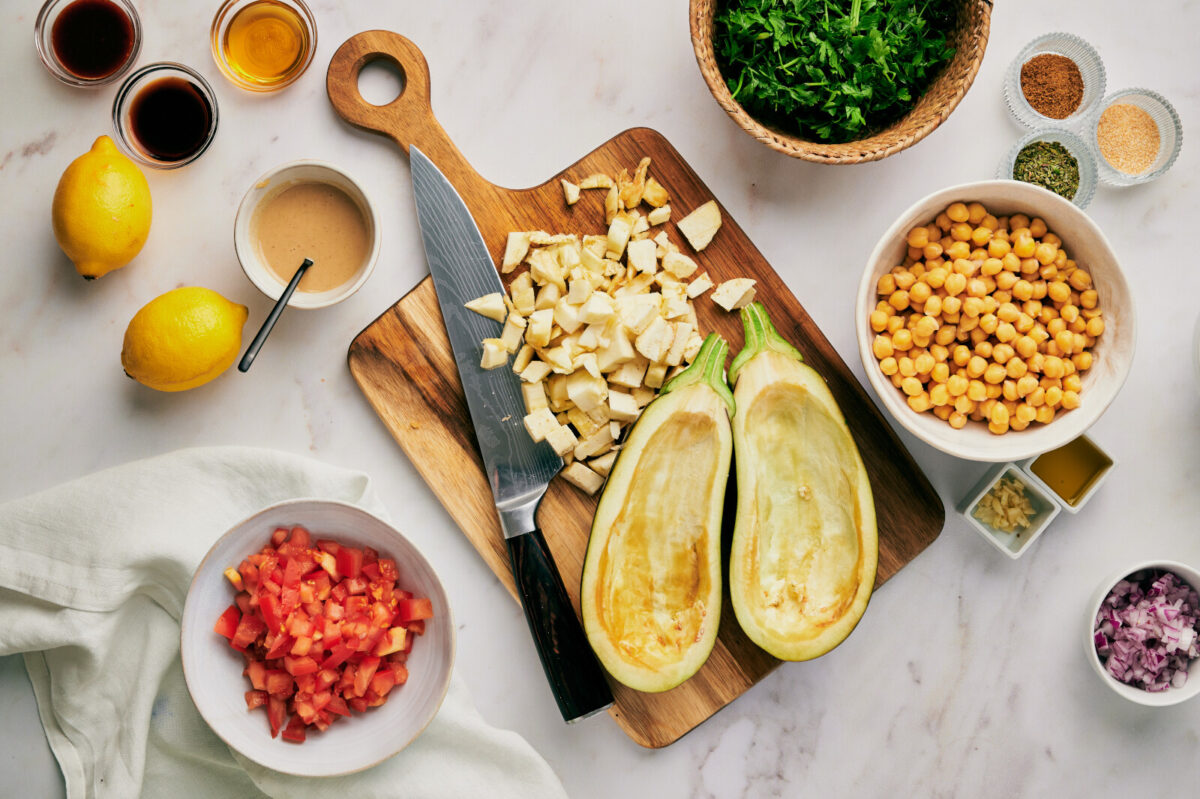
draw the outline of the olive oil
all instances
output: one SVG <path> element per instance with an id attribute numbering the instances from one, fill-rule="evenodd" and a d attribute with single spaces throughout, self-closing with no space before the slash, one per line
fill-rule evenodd
<path id="1" fill-rule="evenodd" d="M 1075 507 L 1105 471 L 1113 465 L 1113 461 L 1100 450 L 1084 435 L 1065 445 L 1040 456 L 1031 464 L 1030 470 L 1070 506 Z"/>
<path id="2" fill-rule="evenodd" d="M 295 7 L 279 0 L 257 0 L 238 10 L 228 24 L 221 41 L 222 54 L 228 68 L 251 88 L 268 90 L 288 84 L 307 66 L 314 38 L 306 19 Z"/>

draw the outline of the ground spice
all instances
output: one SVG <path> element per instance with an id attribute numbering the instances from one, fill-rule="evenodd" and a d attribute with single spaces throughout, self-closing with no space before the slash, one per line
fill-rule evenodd
<path id="1" fill-rule="evenodd" d="M 1064 119 L 1076 111 L 1082 102 L 1084 86 L 1081 73 L 1075 62 L 1065 56 L 1043 52 L 1022 65 L 1020 76 L 1021 89 L 1026 99 L 1037 113 L 1055 119 Z"/>
<path id="2" fill-rule="evenodd" d="M 1041 186 L 1069 200 L 1073 198 L 1079 187 L 1079 175 L 1078 162 L 1061 143 L 1048 141 L 1035 141 L 1022 148 L 1015 160 L 1013 171 L 1013 179 Z"/>
<path id="3" fill-rule="evenodd" d="M 1101 154 L 1112 167 L 1126 174 L 1137 175 L 1146 172 L 1156 160 L 1160 144 L 1160 132 L 1155 122 L 1148 112 L 1133 104 L 1119 103 L 1110 106 L 1101 114 L 1097 130 L 1097 140 Z"/>

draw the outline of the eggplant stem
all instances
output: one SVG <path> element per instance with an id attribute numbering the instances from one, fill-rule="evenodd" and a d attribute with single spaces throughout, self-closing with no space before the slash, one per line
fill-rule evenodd
<path id="1" fill-rule="evenodd" d="M 730 367 L 728 379 L 731 384 L 735 384 L 741 369 L 758 354 L 768 350 L 772 350 L 803 363 L 803 358 L 799 351 L 784 339 L 774 327 L 763 305 L 756 301 L 742 308 L 740 312 L 744 328 L 744 346 L 734 359 Z"/>
<path id="2" fill-rule="evenodd" d="M 730 418 L 734 417 L 736 406 L 732 392 L 726 380 L 724 366 L 729 346 L 719 334 L 710 333 L 705 339 L 700 350 L 695 359 L 688 368 L 665 384 L 660 391 L 660 396 L 690 385 L 705 384 L 714 390 L 726 404 Z"/>

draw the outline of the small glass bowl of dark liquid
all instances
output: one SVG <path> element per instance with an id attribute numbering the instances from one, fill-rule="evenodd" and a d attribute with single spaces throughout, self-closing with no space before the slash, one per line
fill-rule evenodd
<path id="1" fill-rule="evenodd" d="M 48 0 L 41 9 L 35 23 L 35 44 L 45 67 L 59 80 L 70 85 L 84 87 L 104 85 L 117 79 L 133 65 L 140 50 L 142 39 L 141 23 L 130 0 Z"/>
<path id="2" fill-rule="evenodd" d="M 136 160 L 153 168 L 170 169 L 181 167 L 197 159 L 209 147 L 216 133 L 218 118 L 216 98 L 210 86 L 199 73 L 181 64 L 169 62 L 159 62 L 142 67 L 128 77 L 118 92 L 113 106 L 113 120 L 118 138 L 126 151 Z"/>

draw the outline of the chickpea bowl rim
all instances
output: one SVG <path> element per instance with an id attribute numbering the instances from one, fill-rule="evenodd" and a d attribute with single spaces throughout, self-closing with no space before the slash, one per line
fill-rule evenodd
<path id="1" fill-rule="evenodd" d="M 883 407 L 907 431 L 939 451 L 971 461 L 986 462 L 1020 461 L 1053 449 L 1082 434 L 1103 414 L 1127 379 L 1136 347 L 1136 322 L 1132 294 L 1115 252 L 1100 227 L 1076 205 L 1041 187 L 1012 180 L 987 180 L 957 184 L 930 193 L 909 205 L 880 237 L 867 260 L 856 299 L 855 322 L 859 353 L 867 378 Z M 1083 404 L 1046 425 L 1036 424 L 1023 431 L 1010 431 L 1003 435 L 993 435 L 982 425 L 971 423 L 957 430 L 932 414 L 913 412 L 889 377 L 883 374 L 873 351 L 874 334 L 868 320 L 877 300 L 876 285 L 878 278 L 894 266 L 892 253 L 914 225 L 926 224 L 952 202 L 980 202 L 986 206 L 1017 209 L 1011 212 L 1042 217 L 1056 234 L 1068 219 L 1072 228 L 1082 228 L 1090 240 L 1085 248 L 1103 257 L 1086 260 L 1087 269 L 1096 278 L 1095 261 L 1100 260 L 1106 321 L 1112 323 L 1101 352 L 1112 355 L 1101 370 L 1089 372 Z M 1078 236 L 1062 236 L 1068 250 L 1078 250 Z"/>

